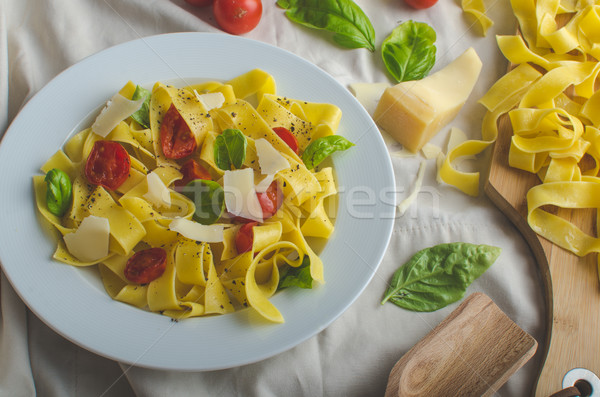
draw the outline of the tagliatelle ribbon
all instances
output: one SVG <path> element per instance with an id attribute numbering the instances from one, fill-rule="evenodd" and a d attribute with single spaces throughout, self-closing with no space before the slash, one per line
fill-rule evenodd
<path id="1" fill-rule="evenodd" d="M 527 221 L 535 232 L 556 244 L 580 256 L 593 252 L 600 252 L 600 239 L 587 234 L 570 222 L 558 216 L 545 211 L 541 207 L 545 205 L 553 205 L 563 208 L 593 208 L 600 209 L 600 184 L 596 181 L 579 181 L 575 182 L 554 182 L 537 185 L 530 189 L 527 195 L 528 209 Z"/>
<path id="2" fill-rule="evenodd" d="M 486 15 L 486 11 L 485 6 L 482 0 L 461 0 L 461 6 L 464 12 L 473 16 L 480 27 L 482 32 L 482 36 L 486 36 L 487 32 L 492 25 L 493 27 L 493 21 Z"/>

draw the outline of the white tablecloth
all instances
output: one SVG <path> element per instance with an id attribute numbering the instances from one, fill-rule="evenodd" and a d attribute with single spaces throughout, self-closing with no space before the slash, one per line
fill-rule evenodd
<path id="1" fill-rule="evenodd" d="M 453 310 L 458 303 L 433 313 L 408 312 L 391 304 L 379 305 L 380 300 L 393 272 L 419 250 L 439 243 L 459 241 L 497 245 L 503 250 L 497 262 L 469 288 L 468 293 L 483 291 L 513 320 L 537 339 L 542 352 L 545 335 L 543 289 L 533 257 L 520 234 L 486 197 L 472 198 L 435 181 L 435 165 L 431 159 L 420 197 L 403 216 L 397 216 L 389 248 L 377 273 L 360 298 L 328 328 L 295 348 L 261 362 L 232 369 L 201 373 L 183 373 L 145 369 L 118 363 L 86 351 L 53 332 L 24 305 L 2 273 L 0 292 L 0 396 L 127 396 L 204 395 L 285 396 L 363 396 L 383 395 L 390 370 L 397 360 Z M 0 0 L 0 131 L 4 132 L 25 102 L 61 71 L 85 57 L 113 45 L 146 36 L 169 32 L 190 31 L 220 32 L 209 9 L 196 9 L 178 0 Z M 496 23 L 486 37 L 482 37 L 473 22 L 464 16 L 456 1 L 441 0 L 431 9 L 418 11 L 410 9 L 400 0 L 357 0 L 375 26 L 378 46 L 398 23 L 411 19 L 429 23 L 437 32 L 437 60 L 434 71 L 439 69 L 472 45 L 484 62 L 482 74 L 471 98 L 452 125 L 462 128 L 469 137 L 479 138 L 483 107 L 476 102 L 505 71 L 506 62 L 495 45 L 495 34 L 513 34 L 516 24 L 507 1 L 488 1 L 489 14 Z M 290 51 L 321 67 L 345 86 L 354 82 L 389 82 L 379 54 L 362 49 L 350 50 L 339 48 L 329 40 L 327 34 L 292 24 L 275 5 L 275 0 L 263 1 L 263 17 L 258 27 L 246 36 Z M 503 396 L 523 396 L 530 392 L 536 377 L 540 359 L 538 355 L 513 376 L 497 394 Z M 420 158 L 393 158 L 399 199 L 405 198 L 413 184 Z M 448 128 L 433 139 L 438 145 L 446 145 Z M 478 162 L 485 167 L 489 153 Z"/>

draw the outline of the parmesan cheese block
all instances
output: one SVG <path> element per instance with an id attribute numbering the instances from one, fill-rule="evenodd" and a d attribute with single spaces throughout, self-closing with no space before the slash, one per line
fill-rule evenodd
<path id="1" fill-rule="evenodd" d="M 107 218 L 90 215 L 83 219 L 76 231 L 71 233 L 65 234 L 63 238 L 69 253 L 84 263 L 97 261 L 105 257 L 109 254 L 109 244 L 110 226 Z"/>
<path id="2" fill-rule="evenodd" d="M 438 131 L 455 117 L 463 106 L 474 87 L 482 67 L 482 62 L 473 48 L 470 48 L 444 68 L 422 80 L 402 82 L 385 90 L 374 113 L 374 118 L 378 125 L 393 137 L 406 148 L 413 152 L 419 151 Z"/>

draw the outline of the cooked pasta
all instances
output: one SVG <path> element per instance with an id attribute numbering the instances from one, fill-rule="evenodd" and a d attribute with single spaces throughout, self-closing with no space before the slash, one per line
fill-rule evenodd
<path id="1" fill-rule="evenodd" d="M 325 167 L 309 170 L 304 164 L 301 154 L 313 140 L 336 133 L 341 117 L 341 110 L 335 105 L 293 100 L 277 95 L 274 77 L 257 68 L 225 83 L 212 81 L 181 88 L 155 83 L 147 102 L 147 127 L 132 115 L 122 120 L 103 138 L 91 127 L 78 132 L 40 168 L 45 173 L 55 168 L 64 171 L 72 181 L 72 202 L 67 212 L 59 216 L 48 210 L 46 199 L 49 187 L 44 175 L 33 176 L 38 211 L 60 232 L 54 259 L 75 266 L 97 266 L 106 290 L 112 299 L 178 319 L 200 316 L 230 313 L 245 307 L 251 308 L 270 321 L 283 323 L 283 316 L 268 299 L 282 286 L 283 277 L 307 277 L 318 284 L 324 282 L 322 261 L 307 242 L 307 238 L 329 239 L 335 229 L 328 210 L 337 193 L 332 167 Z M 102 180 L 106 175 L 114 177 L 122 165 L 128 167 L 126 179 L 116 187 Z M 127 99 L 139 101 L 138 88 L 130 81 L 118 93 Z M 244 140 L 242 162 L 238 167 L 229 139 Z M 117 142 L 129 157 L 119 164 L 119 148 L 97 146 L 99 142 Z M 106 232 L 107 247 L 85 253 Z M 277 154 L 258 156 L 258 143 Z M 232 189 L 237 187 L 248 194 L 232 197 Z M 224 168 L 221 153 L 233 164 Z M 190 167 L 200 167 L 203 176 L 190 171 Z M 294 138 L 276 132 L 281 126 Z M 270 174 L 263 171 L 274 165 L 281 165 Z M 90 231 L 79 230 L 85 219 Z M 239 185 L 228 186 L 229 180 L 241 181 Z M 263 211 L 253 215 L 249 212 L 253 207 Z M 105 160 L 114 148 L 116 157 Z M 158 268 L 158 276 L 146 277 Z M 218 194 L 225 194 L 219 202 Z"/>

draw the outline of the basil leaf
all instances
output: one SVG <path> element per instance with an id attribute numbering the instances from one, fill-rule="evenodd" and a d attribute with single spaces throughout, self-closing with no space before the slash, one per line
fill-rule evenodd
<path id="1" fill-rule="evenodd" d="M 149 114 L 150 92 L 142 87 L 137 85 L 131 100 L 136 100 L 140 99 L 144 97 L 146 98 L 143 103 L 140 109 L 131 115 L 132 118 L 142 126 L 146 128 L 150 128 Z"/>
<path id="2" fill-rule="evenodd" d="M 47 185 L 46 201 L 48 210 L 53 214 L 60 217 L 64 215 L 70 207 L 72 199 L 72 185 L 69 177 L 66 173 L 59 169 L 52 169 L 46 174 L 45 181 Z"/>
<path id="3" fill-rule="evenodd" d="M 310 259 L 308 255 L 305 255 L 300 266 L 296 267 L 288 266 L 281 270 L 278 289 L 281 289 L 294 286 L 306 289 L 312 289 L 312 283 L 313 279 L 310 272 Z"/>
<path id="4" fill-rule="evenodd" d="M 237 169 L 241 168 L 246 156 L 247 140 L 244 134 L 239 129 L 226 129 L 221 134 L 216 137 L 214 144 L 214 157 L 216 165 L 223 170 L 231 170 L 232 166 Z"/>
<path id="5" fill-rule="evenodd" d="M 394 273 L 391 283 L 385 294 L 382 304 L 389 300 L 395 304 L 408 310 L 428 312 L 437 310 L 461 299 L 469 285 L 493 264 L 501 252 L 500 248 L 486 245 L 475 245 L 467 243 L 447 243 L 424 249 L 420 251 Z"/>
<path id="6" fill-rule="evenodd" d="M 436 40 L 436 33 L 434 29 L 425 23 L 419 22 L 415 22 L 410 20 L 401 24 L 392 31 L 391 35 L 384 40 L 381 47 L 382 57 L 385 65 L 388 71 L 397 82 L 423 79 L 435 64 L 436 56 L 436 48 L 434 44 Z"/>
<path id="7" fill-rule="evenodd" d="M 308 145 L 302 155 L 302 159 L 305 165 L 309 169 L 313 169 L 326 158 L 333 153 L 337 151 L 343 151 L 355 145 L 340 135 L 331 135 L 316 139 Z"/>
<path id="8" fill-rule="evenodd" d="M 334 33 L 333 40 L 338 44 L 347 48 L 367 48 L 370 52 L 375 52 L 375 31 L 369 19 L 359 6 L 351 0 L 278 0 L 277 5 L 287 10 L 285 14 L 292 21 L 310 28 L 326 30 Z"/>
<path id="9" fill-rule="evenodd" d="M 216 182 L 209 180 L 196 179 L 191 181 L 181 189 L 182 193 L 193 201 L 195 205 L 195 212 L 193 216 L 194 220 L 204 225 L 209 225 L 215 223 L 221 216 L 225 208 L 224 191 L 222 187 Z"/>

